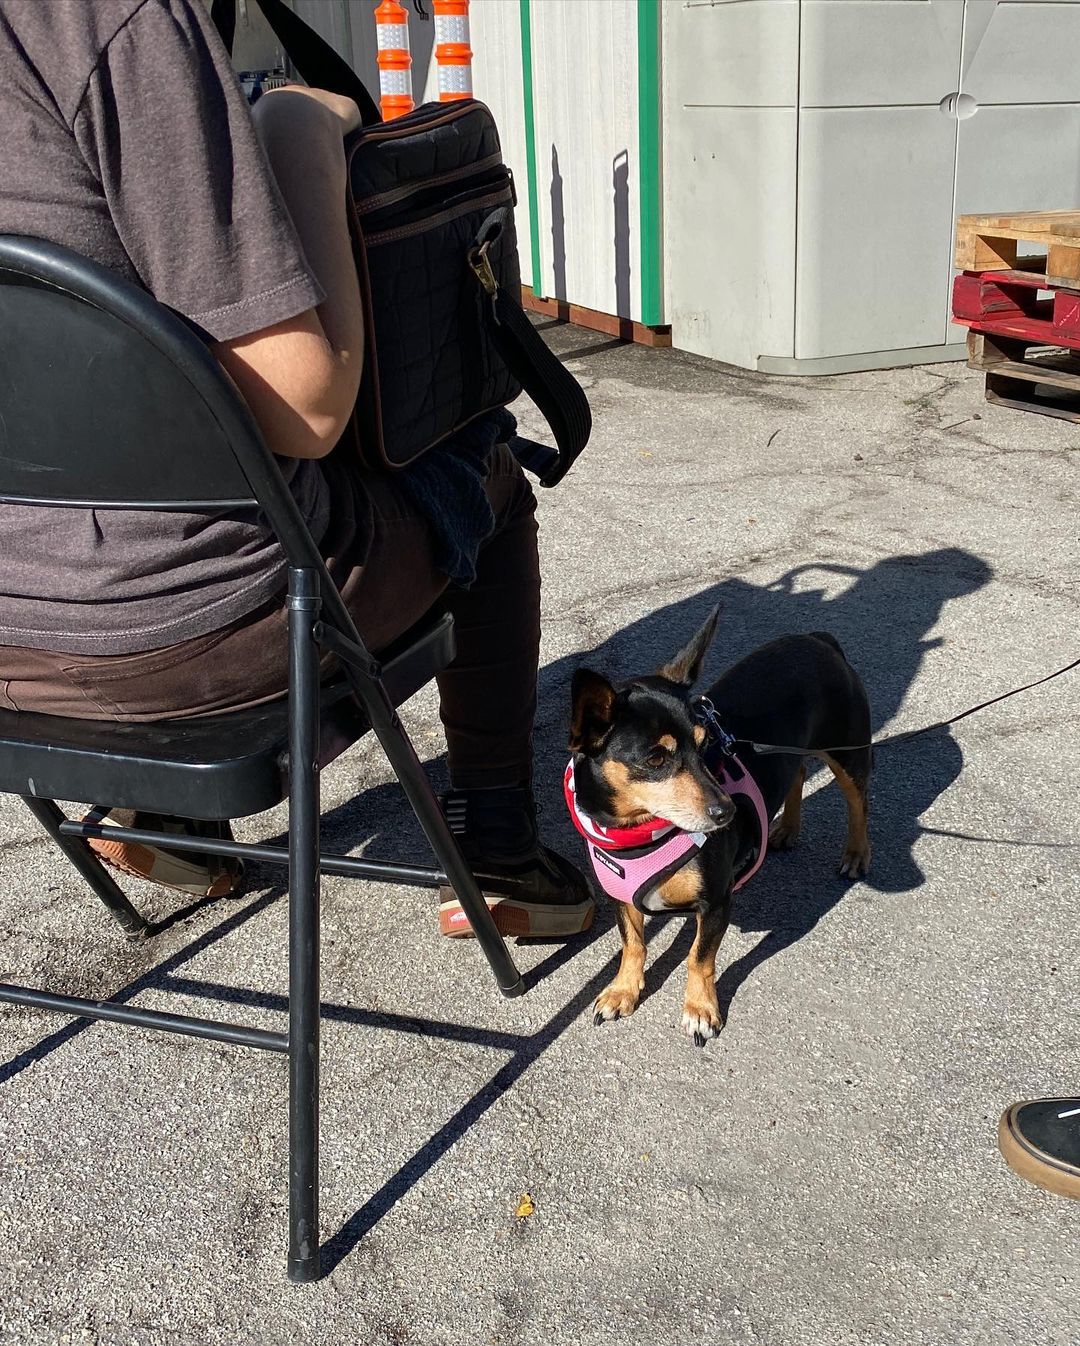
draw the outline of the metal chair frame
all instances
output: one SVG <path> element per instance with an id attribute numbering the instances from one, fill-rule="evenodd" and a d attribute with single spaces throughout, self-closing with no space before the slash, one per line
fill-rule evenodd
<path id="1" fill-rule="evenodd" d="M 276 464 L 240 396 L 195 330 L 143 291 L 66 248 L 27 238 L 0 235 L 0 364 L 9 352 L 13 371 L 0 388 L 0 405 L 18 462 L 0 462 L 0 502 L 103 509 L 219 510 L 259 507 L 287 558 L 288 662 L 287 752 L 281 755 L 282 799 L 288 798 L 288 846 L 284 847 L 167 835 L 141 829 L 94 825 L 67 818 L 51 797 L 39 797 L 19 755 L 85 738 L 84 722 L 6 712 L 20 741 L 0 759 L 0 792 L 18 795 L 128 934 L 140 938 L 152 932 L 86 842 L 100 836 L 287 865 L 289 898 L 289 1030 L 283 1033 L 0 983 L 0 1001 L 91 1019 L 122 1023 L 284 1053 L 289 1059 L 289 1279 L 304 1283 L 320 1275 L 319 1200 L 320 874 L 432 888 L 451 883 L 504 996 L 522 995 L 523 982 L 444 816 L 388 691 L 385 667 L 365 647 Z M 334 654 L 363 713 L 351 742 L 368 726 L 374 732 L 437 858 L 439 868 L 320 853 L 320 769 L 327 761 L 322 729 L 320 660 L 323 650 Z M 153 400 L 172 378 L 177 414 L 198 420 L 190 471 L 163 445 L 161 463 L 97 462 L 89 472 L 58 439 L 55 407 L 45 414 L 38 402 L 49 390 L 69 422 L 78 423 L 94 385 L 65 378 L 63 370 L 22 365 L 19 342 L 56 339 L 70 322 L 91 325 L 79 338 L 93 344 L 98 329 L 145 366 L 153 391 L 126 421 L 114 455 L 122 461 L 124 444 L 159 429 L 161 408 Z M 50 795 L 138 807 L 138 785 L 127 800 L 100 798 L 92 790 L 96 764 L 115 778 L 115 761 L 108 749 L 79 748 L 78 794 L 53 789 Z M 124 743 L 154 743 L 165 732 L 182 733 L 182 723 L 123 726 Z M 175 769 L 179 795 L 190 782 L 191 762 Z M 175 813 L 192 817 L 192 800 L 179 799 Z M 167 787 L 171 765 L 164 759 L 155 768 Z M 105 740 L 116 726 L 93 726 Z"/>

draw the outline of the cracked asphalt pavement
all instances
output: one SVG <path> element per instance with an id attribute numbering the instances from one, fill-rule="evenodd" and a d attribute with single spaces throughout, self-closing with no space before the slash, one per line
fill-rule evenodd
<path id="1" fill-rule="evenodd" d="M 113 1346 L 500 1346 L 520 1342 L 764 1343 L 768 1346 L 987 1346 L 1017 1342 L 1076 1346 L 1080 1207 L 1015 1179 L 995 1151 L 996 1117 L 1015 1098 L 1078 1091 L 1080 800 L 1076 787 L 1080 675 L 1072 674 L 913 744 L 879 752 L 872 788 L 873 871 L 852 885 L 835 874 L 844 838 L 842 798 L 814 774 L 799 848 L 773 857 L 740 896 L 719 960 L 724 1033 L 699 1051 L 679 1031 L 687 928 L 652 920 L 646 994 L 633 1018 L 593 1028 L 591 1002 L 613 973 L 618 941 L 607 909 L 584 941 L 514 948 L 533 988 L 520 1001 L 501 1000 L 476 947 L 439 938 L 432 894 L 325 880 L 322 1231 L 328 1275 L 312 1287 L 285 1282 L 285 1061 L 264 1053 L 3 1007 L 0 1027 L 0 1342 Z M 831 630 L 868 683 L 878 733 L 940 719 L 1078 656 L 1080 426 L 985 405 L 979 376 L 953 364 L 819 379 L 769 378 L 550 326 L 547 335 L 589 386 L 596 426 L 590 449 L 561 488 L 540 495 L 545 617 L 536 764 L 548 839 L 578 855 L 560 799 L 570 673 L 583 661 L 620 676 L 649 670 L 678 647 L 716 601 L 724 610 L 708 673 L 784 631 Z M 0 975 L 61 991 L 280 1028 L 286 987 L 287 900 L 273 872 L 257 871 L 242 898 L 195 906 L 132 883 L 134 900 L 170 925 L 151 943 L 129 944 L 15 800 L 2 801 Z M 421 858 L 426 851 L 374 743 L 366 741 L 325 773 L 326 846 Z M 435 699 L 428 689 L 404 709 L 419 750 L 439 782 L 445 773 Z M 280 836 L 283 813 L 243 821 L 245 840 Z"/>

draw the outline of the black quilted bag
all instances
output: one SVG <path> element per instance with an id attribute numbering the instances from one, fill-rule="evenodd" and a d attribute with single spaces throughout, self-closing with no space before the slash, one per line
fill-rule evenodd
<path id="1" fill-rule="evenodd" d="M 511 447 L 545 485 L 555 485 L 587 443 L 592 424 L 588 401 L 577 382 L 547 348 L 520 307 L 520 278 L 513 210 L 516 201 L 511 173 L 503 163 L 496 124 L 488 108 L 476 100 L 426 104 L 393 121 L 382 123 L 375 103 L 351 68 L 280 0 L 256 0 L 305 82 L 354 98 L 361 111 L 362 127 L 346 139 L 349 193 L 348 212 L 365 312 L 366 355 L 355 425 L 365 458 L 384 467 L 402 468 L 481 415 L 528 392 L 547 419 L 558 445 L 556 450 L 518 438 Z M 235 15 L 233 0 L 214 0 L 214 20 L 230 48 Z"/>

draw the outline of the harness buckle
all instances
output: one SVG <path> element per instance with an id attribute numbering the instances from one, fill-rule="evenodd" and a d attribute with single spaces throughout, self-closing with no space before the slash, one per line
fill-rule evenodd
<path id="1" fill-rule="evenodd" d="M 737 739 L 723 727 L 714 704 L 708 696 L 700 696 L 695 707 L 695 717 L 706 730 L 709 745 L 715 745 L 724 756 L 733 757 Z"/>

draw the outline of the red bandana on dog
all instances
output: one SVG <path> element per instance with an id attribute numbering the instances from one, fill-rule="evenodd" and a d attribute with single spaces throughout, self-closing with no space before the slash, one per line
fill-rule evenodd
<path id="1" fill-rule="evenodd" d="M 676 829 L 673 823 L 657 818 L 630 828 L 606 828 L 581 811 L 576 800 L 573 760 L 570 760 L 564 775 L 564 795 L 571 818 L 577 829 L 586 840 L 594 842 L 602 849 L 623 850 L 652 844 Z"/>

